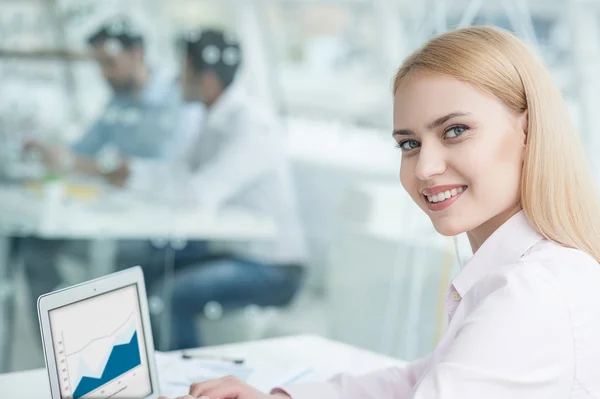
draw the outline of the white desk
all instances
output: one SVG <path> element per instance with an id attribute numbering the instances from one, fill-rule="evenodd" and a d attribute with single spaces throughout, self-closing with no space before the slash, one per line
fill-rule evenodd
<path id="1" fill-rule="evenodd" d="M 262 240 L 275 237 L 277 230 L 274 222 L 270 219 L 245 210 L 228 208 L 219 211 L 187 206 L 178 206 L 145 198 L 137 194 L 121 190 L 104 189 L 98 198 L 87 200 L 68 199 L 51 206 L 40 194 L 19 186 L 0 185 L 0 285 L 5 274 L 8 261 L 8 239 L 12 236 L 26 235 L 50 239 L 87 239 L 91 240 L 90 253 L 92 277 L 98 277 L 112 272 L 112 256 L 114 252 L 114 241 L 122 239 L 199 240 Z"/>
<path id="2" fill-rule="evenodd" d="M 357 375 L 366 373 L 390 366 L 403 366 L 403 362 L 384 356 L 315 336 L 297 336 L 206 348 L 200 352 L 235 357 L 243 357 L 249 365 L 256 363 L 264 364 L 266 360 L 276 365 L 286 366 L 296 364 L 312 364 L 320 375 L 328 377 L 341 372 L 346 372 Z M 41 399 L 50 399 L 47 378 L 45 369 L 0 375 L 0 398 Z"/>
<path id="3" fill-rule="evenodd" d="M 27 235 L 50 239 L 87 239 L 91 240 L 90 253 L 92 277 L 102 276 L 113 271 L 114 240 L 125 239 L 196 240 L 262 240 L 275 237 L 277 230 L 274 222 L 270 219 L 245 210 L 228 208 L 220 211 L 174 205 L 149 199 L 126 191 L 105 189 L 98 198 L 87 200 L 67 199 L 51 206 L 40 194 L 19 186 L 0 185 L 0 286 L 6 273 L 8 261 L 8 241 L 11 236 Z"/>
<path id="4" fill-rule="evenodd" d="M 55 205 L 49 205 L 40 194 L 18 186 L 0 186 L 0 232 L 7 234 L 28 234 L 43 238 L 116 239 L 144 239 L 178 237 L 194 240 L 211 239 L 237 240 L 270 238 L 275 236 L 276 230 L 273 222 L 269 219 L 242 209 L 228 208 L 219 211 L 168 203 L 126 191 L 106 189 L 102 190 L 97 198 L 86 200 L 69 198 Z"/>

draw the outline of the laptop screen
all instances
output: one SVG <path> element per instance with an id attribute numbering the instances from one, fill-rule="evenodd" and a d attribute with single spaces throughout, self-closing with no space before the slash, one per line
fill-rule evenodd
<path id="1" fill-rule="evenodd" d="M 137 284 L 128 286 L 55 309 L 49 312 L 50 325 L 60 385 L 61 399 L 96 399 L 119 398 L 124 399 L 143 398 L 153 393 L 150 376 Z"/>

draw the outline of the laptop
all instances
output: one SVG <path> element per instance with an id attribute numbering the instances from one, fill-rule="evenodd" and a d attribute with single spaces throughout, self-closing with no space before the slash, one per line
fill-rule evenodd
<path id="1" fill-rule="evenodd" d="M 38 299 L 38 310 L 46 367 L 48 374 L 52 399 L 155 399 L 159 397 L 159 386 L 154 358 L 154 349 L 144 280 L 141 268 L 137 266 L 132 268 L 81 284 L 44 295 Z"/>

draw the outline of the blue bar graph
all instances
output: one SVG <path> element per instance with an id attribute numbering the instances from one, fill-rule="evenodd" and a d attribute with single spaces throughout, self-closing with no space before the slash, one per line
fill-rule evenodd
<path id="1" fill-rule="evenodd" d="M 133 335 L 129 343 L 113 346 L 105 367 L 100 378 L 96 378 L 85 376 L 81 379 L 74 392 L 73 399 L 78 399 L 99 388 L 103 385 L 124 374 L 142 364 L 141 360 L 138 341 L 137 330 Z"/>

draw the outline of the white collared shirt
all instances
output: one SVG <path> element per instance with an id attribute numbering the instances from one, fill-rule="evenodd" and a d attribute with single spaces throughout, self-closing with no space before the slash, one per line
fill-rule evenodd
<path id="1" fill-rule="evenodd" d="M 432 355 L 404 369 L 390 369 L 359 378 L 341 376 L 329 383 L 297 385 L 284 388 L 295 399 L 565 399 L 600 398 L 600 265 L 591 257 L 581 251 L 564 247 L 544 238 L 531 227 L 523 211 L 510 219 L 488 238 L 454 280 L 445 298 L 450 319 L 448 329 Z"/>
<path id="2" fill-rule="evenodd" d="M 306 255 L 304 238 L 297 211 L 296 196 L 284 145 L 284 133 L 276 118 L 260 107 L 238 87 L 234 85 L 228 88 L 213 106 L 207 112 L 205 125 L 184 159 L 174 163 L 168 163 L 139 159 L 133 160 L 130 165 L 131 174 L 127 184 L 127 188 L 160 194 L 176 203 L 180 201 L 215 209 L 229 205 L 250 210 L 273 219 L 278 229 L 277 237 L 273 240 L 252 242 L 232 242 L 212 243 L 219 249 L 251 260 L 279 264 L 303 263 Z"/>

